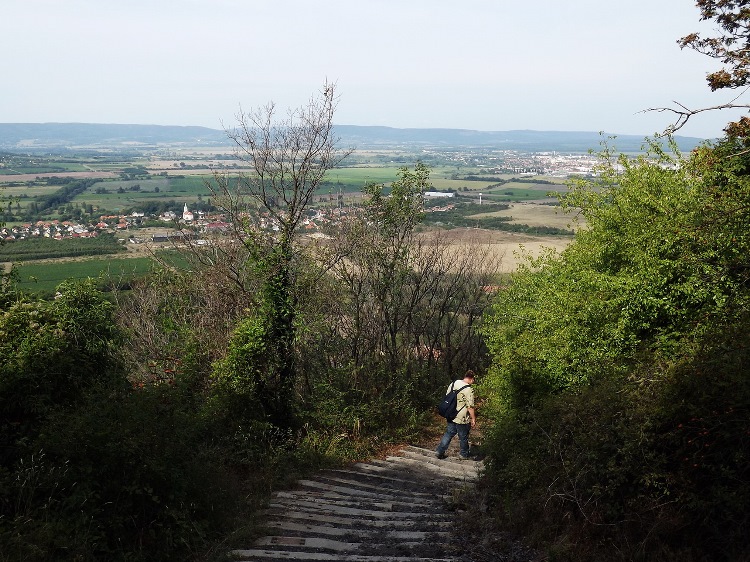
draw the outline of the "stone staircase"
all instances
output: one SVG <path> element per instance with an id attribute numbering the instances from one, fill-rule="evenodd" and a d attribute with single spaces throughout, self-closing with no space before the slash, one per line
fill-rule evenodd
<path id="1" fill-rule="evenodd" d="M 455 457 L 438 460 L 432 450 L 407 445 L 394 456 L 353 465 L 346 469 L 324 471 L 312 479 L 298 481 L 295 489 L 276 493 L 264 513 L 268 535 L 257 540 L 251 548 L 231 551 L 233 560 L 262 562 L 284 560 L 378 562 L 439 562 L 456 560 L 460 554 L 453 532 L 455 511 L 451 509 L 452 502 L 476 480 L 482 469 L 482 463 L 477 461 L 463 461 Z"/>

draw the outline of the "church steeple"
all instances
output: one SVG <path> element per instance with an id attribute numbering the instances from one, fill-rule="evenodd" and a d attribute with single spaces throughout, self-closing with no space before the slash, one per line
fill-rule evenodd
<path id="1" fill-rule="evenodd" d="M 193 221 L 194 219 L 194 215 L 188 208 L 187 203 L 185 203 L 182 217 L 184 221 Z"/>

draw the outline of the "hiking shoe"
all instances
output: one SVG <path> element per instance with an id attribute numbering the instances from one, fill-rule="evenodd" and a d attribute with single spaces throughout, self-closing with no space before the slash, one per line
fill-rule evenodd
<path id="1" fill-rule="evenodd" d="M 441 460 L 446 458 L 446 454 L 442 453 L 436 453 L 435 456 L 437 459 L 441 459 Z"/>
<path id="2" fill-rule="evenodd" d="M 473 459 L 469 456 L 464 456 L 460 455 L 459 454 L 458 459 L 462 461 L 468 461 Z"/>

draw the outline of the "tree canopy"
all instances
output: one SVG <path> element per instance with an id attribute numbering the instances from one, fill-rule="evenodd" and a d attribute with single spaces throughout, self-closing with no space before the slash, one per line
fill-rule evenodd
<path id="1" fill-rule="evenodd" d="M 748 54 L 750 46 L 750 11 L 745 0 L 697 0 L 696 5 L 700 8 L 701 20 L 714 20 L 720 27 L 721 35 L 706 37 L 698 33 L 692 33 L 680 39 L 677 43 L 683 48 L 688 47 L 722 62 L 726 67 L 707 74 L 707 81 L 711 90 L 744 87 L 750 78 L 750 58 Z"/>

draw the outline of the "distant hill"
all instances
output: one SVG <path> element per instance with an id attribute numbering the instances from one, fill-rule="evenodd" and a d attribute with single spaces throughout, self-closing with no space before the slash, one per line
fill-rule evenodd
<path id="1" fill-rule="evenodd" d="M 182 144 L 195 146 L 200 145 L 227 144 L 227 138 L 224 131 L 194 126 L 166 126 L 127 124 L 48 123 L 0 123 L 0 149 L 13 149 L 17 150 L 32 149 L 118 148 Z"/>
<path id="2" fill-rule="evenodd" d="M 640 151 L 644 143 L 645 136 L 629 135 L 612 135 L 608 133 L 588 132 L 515 130 L 507 131 L 483 131 L 459 129 L 403 129 L 379 126 L 362 126 L 342 125 L 335 128 L 344 143 L 351 143 L 358 147 L 369 147 L 414 144 L 437 147 L 474 147 L 529 151 L 536 152 L 545 151 L 586 152 L 590 149 L 598 150 L 601 141 L 609 136 L 615 136 L 613 143 L 617 150 L 628 152 Z M 700 144 L 704 139 L 689 137 L 675 137 L 681 150 L 690 150 Z"/>
<path id="3" fill-rule="evenodd" d="M 171 126 L 123 124 L 49 123 L 0 123 L 0 150 L 25 151 L 61 151 L 87 149 L 100 150 L 104 149 L 133 150 L 173 146 L 230 146 L 226 134 L 223 130 L 194 126 Z M 464 148 L 504 149 L 537 152 L 542 151 L 585 152 L 591 149 L 597 150 L 602 139 L 611 135 L 592 132 L 539 131 L 524 130 L 504 131 L 482 131 L 459 129 L 406 129 L 378 126 L 336 125 L 336 131 L 343 145 L 359 148 L 380 148 L 414 146 L 429 147 L 437 149 Z M 617 150 L 628 152 L 640 151 L 645 137 L 634 135 L 615 135 L 614 145 Z M 690 150 L 701 143 L 703 139 L 688 137 L 675 137 L 682 151 Z"/>

